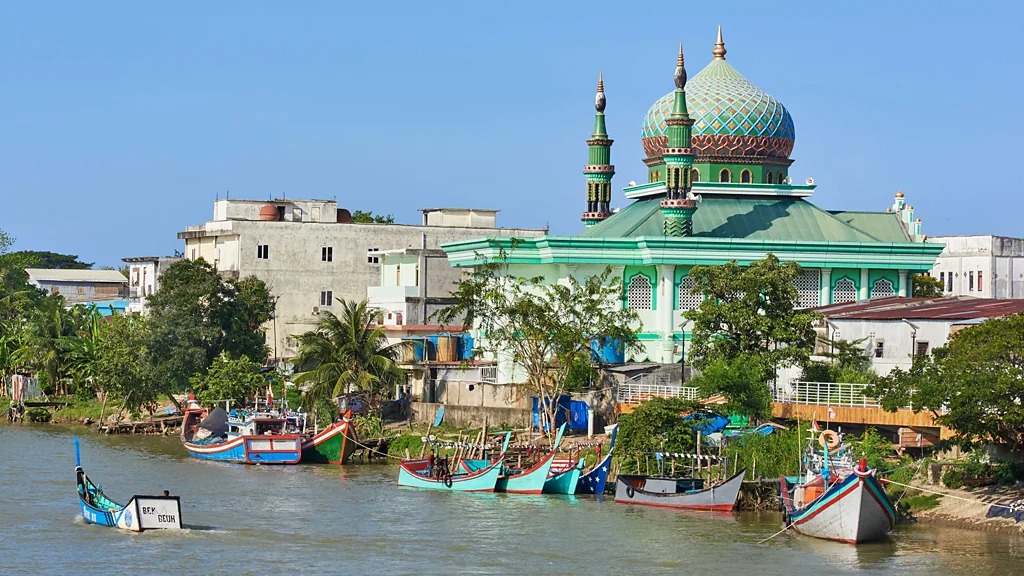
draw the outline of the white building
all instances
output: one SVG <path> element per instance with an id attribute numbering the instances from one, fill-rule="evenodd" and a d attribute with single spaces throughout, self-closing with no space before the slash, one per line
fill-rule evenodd
<path id="1" fill-rule="evenodd" d="M 423 210 L 423 221 L 419 225 L 354 223 L 348 210 L 339 208 L 334 200 L 302 200 L 280 199 L 269 201 L 227 199 L 215 201 L 213 219 L 203 225 L 189 227 L 177 236 L 185 242 L 185 257 L 192 259 L 202 258 L 230 277 L 256 276 L 265 282 L 277 300 L 276 317 L 267 325 L 267 342 L 273 357 L 286 358 L 298 353 L 291 336 L 314 329 L 320 310 L 329 310 L 342 300 L 361 300 L 367 298 L 367 287 L 381 285 L 381 252 L 410 249 L 422 251 L 415 256 L 418 262 L 399 267 L 396 284 L 413 286 L 397 291 L 418 299 L 417 284 L 425 283 L 433 289 L 432 274 L 445 268 L 419 258 L 444 243 L 493 235 L 527 237 L 545 235 L 545 229 L 500 229 L 496 227 L 496 210 L 435 208 Z"/>
<path id="2" fill-rule="evenodd" d="M 914 355 L 926 355 L 936 348 L 944 346 L 956 331 L 992 318 L 1024 312 L 1024 300 L 970 298 L 962 297 L 923 299 L 894 297 L 871 301 L 863 301 L 826 306 L 817 309 L 823 316 L 817 327 L 819 338 L 854 342 L 861 341 L 875 372 L 882 375 L 888 374 L 893 368 L 910 369 Z M 818 354 L 828 352 L 823 344 L 819 343 Z"/>
<path id="3" fill-rule="evenodd" d="M 68 304 L 116 300 L 127 295 L 127 280 L 118 270 L 66 269 L 53 269 L 25 268 L 30 284 L 51 294 L 61 294 Z"/>
<path id="4" fill-rule="evenodd" d="M 129 265 L 129 301 L 128 312 L 144 312 L 147 300 L 159 287 L 159 278 L 173 264 L 182 259 L 177 257 L 134 257 L 122 258 L 122 261 Z"/>
<path id="5" fill-rule="evenodd" d="M 945 248 L 929 275 L 942 281 L 945 294 L 952 296 L 970 296 L 982 298 L 1024 298 L 1024 239 L 989 235 L 973 235 L 969 236 L 944 236 L 928 237 L 926 242 L 945 244 Z"/>

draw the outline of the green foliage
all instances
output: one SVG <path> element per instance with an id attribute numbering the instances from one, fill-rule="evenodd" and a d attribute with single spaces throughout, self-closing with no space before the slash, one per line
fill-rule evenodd
<path id="1" fill-rule="evenodd" d="M 803 447 L 796 429 L 784 430 L 779 429 L 768 435 L 751 434 L 728 440 L 723 450 L 723 457 L 728 458 L 731 466 L 733 462 L 737 463 L 736 469 L 746 469 L 749 478 L 754 474 L 761 477 L 774 478 L 784 475 L 796 475 L 799 471 Z"/>
<path id="2" fill-rule="evenodd" d="M 370 410 L 375 414 L 379 414 L 380 405 L 398 383 L 405 383 L 405 373 L 396 364 L 406 343 L 388 344 L 383 329 L 375 324 L 375 311 L 364 302 L 341 301 L 341 315 L 328 311 L 321 312 L 316 329 L 296 336 L 299 346 L 299 353 L 294 363 L 301 372 L 294 377 L 296 384 L 308 386 L 303 404 L 308 409 L 318 401 L 333 402 L 335 398 L 349 392 L 361 392 L 365 394 Z"/>
<path id="3" fill-rule="evenodd" d="M 368 439 L 384 437 L 384 422 L 379 416 L 373 415 L 360 415 L 353 418 L 353 422 L 356 428 L 358 437 Z"/>
<path id="4" fill-rule="evenodd" d="M 31 268 L 56 269 L 91 269 L 95 263 L 88 263 L 80 261 L 77 255 L 73 255 L 57 253 L 46 251 L 18 251 L 16 252 L 11 252 L 10 256 L 19 258 L 24 267 Z"/>
<path id="5" fill-rule="evenodd" d="M 888 376 L 880 379 L 869 393 L 877 398 L 885 409 L 892 411 L 909 405 L 916 411 L 931 411 L 936 417 L 936 421 L 955 431 L 955 441 L 966 446 L 979 440 L 1005 443 L 1013 450 L 1020 450 L 1024 444 L 1024 313 L 986 321 L 954 333 L 946 347 L 934 350 L 931 357 L 917 357 L 909 370 L 896 369 Z"/>
<path id="6" fill-rule="evenodd" d="M 632 412 L 621 417 L 618 424 L 616 452 L 624 470 L 628 469 L 648 453 L 657 451 L 680 452 L 692 452 L 697 444 L 692 422 L 684 422 L 682 418 L 684 414 L 693 411 L 696 407 L 696 403 L 675 398 L 667 399 L 655 397 L 643 403 Z"/>
<path id="7" fill-rule="evenodd" d="M 565 376 L 565 391 L 570 392 L 583 390 L 594 387 L 595 383 L 598 382 L 600 375 L 597 369 L 592 362 L 592 356 L 588 351 L 572 359 Z"/>
<path id="8" fill-rule="evenodd" d="M 946 469 L 943 473 L 941 479 L 944 486 L 951 489 L 957 489 L 963 487 L 966 475 L 963 469 L 958 467 L 953 466 Z"/>
<path id="9" fill-rule="evenodd" d="M 208 406 L 231 399 L 234 406 L 247 406 L 247 400 L 254 397 L 266 388 L 266 379 L 260 371 L 261 366 L 245 356 L 233 360 L 226 352 L 222 352 L 215 360 L 204 375 L 195 375 L 190 380 L 193 391 L 201 404 Z"/>
<path id="10" fill-rule="evenodd" d="M 84 418 L 89 418 L 95 421 L 99 420 L 102 410 L 102 404 L 97 402 L 95 398 L 84 400 L 76 398 L 74 403 L 57 409 L 52 413 L 52 420 L 56 422 L 73 423 L 81 422 Z"/>
<path id="11" fill-rule="evenodd" d="M 388 454 L 397 458 L 405 458 L 405 452 L 407 449 L 413 458 L 417 458 L 423 444 L 421 435 L 415 434 L 405 434 L 389 440 L 388 450 Z"/>
<path id="12" fill-rule="evenodd" d="M 139 414 L 143 408 L 155 403 L 160 393 L 160 389 L 152 375 L 148 347 L 147 322 L 144 316 L 136 314 L 114 315 L 101 325 L 98 334 L 96 356 L 93 362 L 94 377 L 98 387 L 108 394 L 121 400 L 126 408 L 133 414 Z"/>
<path id="13" fill-rule="evenodd" d="M 26 417 L 29 422 L 45 423 L 50 421 L 52 417 L 51 413 L 46 408 L 36 407 L 26 409 Z"/>
<path id="14" fill-rule="evenodd" d="M 558 404 L 553 400 L 566 391 L 570 374 L 591 356 L 592 339 L 605 337 L 620 342 L 629 349 L 636 346 L 638 318 L 636 312 L 621 305 L 621 278 L 613 277 L 610 267 L 597 275 L 578 280 L 571 276 L 564 282 L 550 284 L 542 277 L 528 278 L 513 276 L 508 266 L 509 255 L 503 251 L 495 261 L 476 267 L 471 276 L 462 280 L 452 294 L 458 303 L 441 311 L 437 316 L 442 324 L 466 323 L 487 336 L 477 340 L 475 353 L 510 359 L 524 369 L 530 391 L 543 399 L 547 418 L 553 422 Z"/>
<path id="15" fill-rule="evenodd" d="M 8 250 L 14 243 L 14 238 L 7 233 L 0 229 L 0 255 L 6 254 Z"/>
<path id="16" fill-rule="evenodd" d="M 866 458 L 869 466 L 882 472 L 886 472 L 893 468 L 892 461 L 897 455 L 895 446 L 885 438 L 873 427 L 868 427 L 861 436 L 848 435 L 844 436 L 844 442 L 849 448 L 855 460 L 861 458 Z"/>
<path id="17" fill-rule="evenodd" d="M 161 287 L 149 300 L 149 336 L 148 347 L 154 371 L 161 381 L 161 388 L 169 393 L 184 391 L 194 376 L 203 374 L 217 356 L 225 352 L 235 359 L 244 356 L 258 363 L 265 362 L 268 353 L 261 326 L 273 317 L 274 302 L 263 282 L 252 277 L 237 281 L 223 280 L 214 268 L 200 259 L 179 261 L 170 267 L 161 278 Z"/>
<path id="18" fill-rule="evenodd" d="M 740 414 L 753 418 L 764 418 L 771 415 L 771 392 L 765 384 L 766 380 L 763 365 L 757 357 L 742 354 L 732 358 L 716 357 L 706 364 L 700 375 L 693 378 L 690 384 L 698 388 L 701 399 L 721 393 L 728 401 L 725 407 L 726 413 Z"/>
<path id="19" fill-rule="evenodd" d="M 905 509 L 911 512 L 916 512 L 931 509 L 939 506 L 941 496 L 936 494 L 917 494 L 919 495 L 909 496 L 902 499 L 901 503 Z"/>
<path id="20" fill-rule="evenodd" d="M 394 217 L 391 215 L 376 215 L 369 211 L 355 210 L 352 214 L 352 221 L 356 223 L 373 223 L 394 224 Z"/>
<path id="21" fill-rule="evenodd" d="M 942 298 L 944 289 L 942 282 L 938 279 L 926 274 L 914 274 L 912 277 L 912 294 L 914 298 Z"/>

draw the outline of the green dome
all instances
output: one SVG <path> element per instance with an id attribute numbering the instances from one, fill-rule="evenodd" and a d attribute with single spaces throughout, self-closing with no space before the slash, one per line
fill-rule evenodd
<path id="1" fill-rule="evenodd" d="M 782 104 L 747 80 L 722 57 L 717 57 L 700 72 L 685 84 L 687 106 L 690 117 L 694 120 L 692 144 L 698 155 L 713 156 L 744 156 L 788 158 L 795 142 L 795 130 L 792 117 Z M 670 92 L 656 102 L 647 113 L 643 125 L 643 144 L 648 157 L 660 157 L 666 144 L 666 120 L 672 112 L 674 93 Z"/>

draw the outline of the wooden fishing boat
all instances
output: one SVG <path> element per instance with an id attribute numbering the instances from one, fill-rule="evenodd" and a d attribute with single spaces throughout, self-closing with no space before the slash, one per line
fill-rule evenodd
<path id="1" fill-rule="evenodd" d="M 542 492 L 548 494 L 565 494 L 570 495 L 575 494 L 582 470 L 581 469 L 582 462 L 571 458 L 556 459 L 553 460 L 547 479 L 544 484 Z"/>
<path id="2" fill-rule="evenodd" d="M 812 474 L 805 482 L 792 481 L 784 476 L 781 480 L 781 492 L 788 525 L 799 533 L 818 538 L 855 544 L 884 538 L 891 531 L 896 519 L 895 508 L 876 476 L 876 471 L 868 467 L 862 458 L 858 465 L 843 478 L 829 473 L 827 468 L 823 473 Z M 829 482 L 832 476 L 838 481 Z"/>
<path id="3" fill-rule="evenodd" d="M 74 437 L 76 455 L 76 478 L 77 490 L 82 516 L 87 523 L 139 532 L 151 529 L 162 529 L 181 530 L 180 499 L 175 496 L 149 496 L 135 495 L 124 505 L 118 504 L 105 495 L 101 487 L 93 483 L 81 466 L 78 437 Z"/>
<path id="4" fill-rule="evenodd" d="M 346 462 L 355 450 L 357 442 L 356 430 L 351 420 L 351 411 L 348 411 L 342 419 L 316 434 L 309 437 L 302 442 L 301 463 L 320 463 L 341 464 Z"/>
<path id="5" fill-rule="evenodd" d="M 577 482 L 575 494 L 592 494 L 599 495 L 604 493 L 608 475 L 610 470 L 612 454 L 617 434 L 617 425 L 615 425 L 612 430 L 607 454 L 590 469 L 586 472 L 582 472 Z"/>
<path id="6" fill-rule="evenodd" d="M 285 432 L 287 419 L 269 414 L 241 412 L 232 417 L 219 407 L 208 413 L 206 409 L 190 406 L 185 411 L 182 426 L 181 441 L 190 455 L 200 459 L 251 464 L 297 464 L 302 456 L 302 435 Z"/>
<path id="7" fill-rule="evenodd" d="M 706 487 L 703 479 L 687 479 L 654 477 L 631 475 L 618 475 L 615 496 L 615 502 L 682 509 L 724 511 L 733 511 L 746 470 L 741 470 L 718 485 Z"/>
<path id="8" fill-rule="evenodd" d="M 548 478 L 549 471 L 556 455 L 553 451 L 543 458 L 534 466 L 524 469 L 518 469 L 504 468 L 497 481 L 495 491 L 519 494 L 541 494 Z"/>
<path id="9" fill-rule="evenodd" d="M 497 481 L 503 466 L 503 457 L 499 457 L 493 462 L 477 470 L 457 473 L 440 477 L 429 473 L 429 460 L 410 460 L 399 462 L 399 472 L 398 485 L 419 488 L 452 491 L 475 492 L 494 492 Z M 459 469 L 466 470 L 460 464 Z"/>

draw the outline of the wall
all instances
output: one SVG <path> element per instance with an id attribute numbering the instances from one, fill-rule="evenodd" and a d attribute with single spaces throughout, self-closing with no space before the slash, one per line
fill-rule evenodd
<path id="1" fill-rule="evenodd" d="M 444 410 L 444 423 L 457 427 L 482 427 L 485 423 L 492 429 L 499 429 L 505 426 L 517 428 L 526 428 L 530 426 L 532 415 L 530 409 L 463 406 L 457 406 L 445 405 Z M 437 410 L 442 404 L 434 403 L 412 402 L 413 422 L 432 423 L 436 416 Z"/>
<path id="2" fill-rule="evenodd" d="M 929 275 L 944 280 L 945 295 L 970 296 L 989 298 L 1024 298 L 1024 239 L 986 235 L 931 237 L 926 241 L 947 245 Z M 946 290 L 949 286 L 948 277 L 951 273 L 954 277 L 951 290 Z M 981 290 L 978 290 L 978 274 L 983 277 Z M 971 289 L 970 276 L 974 272 L 974 290 Z"/>
<path id="3" fill-rule="evenodd" d="M 938 347 L 944 346 L 948 340 L 953 322 L 946 320 L 920 320 L 916 319 L 912 321 L 918 328 L 915 336 L 913 327 L 900 320 L 873 320 L 829 319 L 838 329 L 838 338 L 847 341 L 866 339 L 862 345 L 869 354 L 872 370 L 881 375 L 886 375 L 894 368 L 909 369 L 912 363 L 912 355 L 916 345 L 921 342 L 928 342 L 928 353 Z M 876 343 L 880 340 L 884 341 L 883 356 L 879 358 L 875 356 Z"/>
<path id="4" fill-rule="evenodd" d="M 117 283 L 41 281 L 33 284 L 50 294 L 61 294 L 67 303 L 89 302 L 115 299 L 128 295 L 126 284 Z"/>

